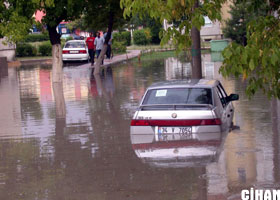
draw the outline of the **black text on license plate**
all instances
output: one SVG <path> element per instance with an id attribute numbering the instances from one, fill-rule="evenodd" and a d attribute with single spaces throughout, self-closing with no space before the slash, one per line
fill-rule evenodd
<path id="1" fill-rule="evenodd" d="M 175 140 L 188 139 L 192 139 L 192 127 L 158 127 L 156 135 L 156 140 L 162 141 L 163 140 Z"/>

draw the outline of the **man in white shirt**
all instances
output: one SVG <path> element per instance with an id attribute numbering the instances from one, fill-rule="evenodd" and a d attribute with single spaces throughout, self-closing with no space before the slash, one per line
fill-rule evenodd
<path id="1" fill-rule="evenodd" d="M 100 54 L 104 44 L 104 40 L 105 41 L 103 37 L 100 36 L 100 32 L 98 32 L 94 42 L 95 48 L 95 50 L 97 57 L 98 58 Z M 102 63 L 103 65 L 103 60 Z"/>

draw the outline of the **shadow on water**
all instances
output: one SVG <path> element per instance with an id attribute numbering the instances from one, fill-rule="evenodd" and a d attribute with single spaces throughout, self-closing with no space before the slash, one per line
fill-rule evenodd
<path id="1" fill-rule="evenodd" d="M 222 135 L 197 135 L 194 139 L 152 142 L 154 136 L 130 136 L 130 120 L 147 87 L 156 81 L 187 78 L 190 71 L 190 64 L 173 57 L 144 60 L 140 63 L 133 61 L 106 69 L 100 77 L 90 77 L 91 71 L 88 67 L 65 67 L 63 85 L 53 85 L 51 79 L 51 68 L 38 66 L 16 70 L 9 67 L 9 76 L 1 79 L 0 86 L 1 112 L 6 114 L 0 116 L 0 199 L 121 199 L 228 199 L 240 199 L 240 189 L 258 187 L 279 188 L 279 101 L 268 101 L 262 94 L 258 94 L 249 102 L 244 93 L 245 83 L 234 79 L 224 79 L 217 73 L 221 63 L 211 61 L 211 54 L 204 54 L 203 59 L 203 74 L 208 78 L 220 79 L 228 93 L 240 93 L 240 101 L 234 103 L 235 107 L 234 123 L 241 128 Z"/>

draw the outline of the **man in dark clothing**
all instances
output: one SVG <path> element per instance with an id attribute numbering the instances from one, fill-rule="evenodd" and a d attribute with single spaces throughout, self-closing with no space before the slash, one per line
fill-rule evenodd
<path id="1" fill-rule="evenodd" d="M 109 60 L 111 57 L 111 53 L 112 39 L 113 38 L 112 35 L 114 33 L 111 33 L 111 36 L 108 42 L 107 50 L 106 52 L 106 56 Z M 104 40 L 105 40 L 108 33 L 108 28 L 107 31 L 104 35 Z"/>
<path id="2" fill-rule="evenodd" d="M 91 66 L 92 65 L 94 64 L 95 50 L 95 44 L 94 46 L 95 36 L 94 38 L 93 33 L 90 33 L 90 38 L 89 36 L 86 40 L 86 43 L 88 47 L 89 54 L 91 62 Z"/>

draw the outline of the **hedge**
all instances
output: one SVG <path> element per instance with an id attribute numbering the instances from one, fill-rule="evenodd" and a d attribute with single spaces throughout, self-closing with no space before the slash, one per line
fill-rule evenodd
<path id="1" fill-rule="evenodd" d="M 33 46 L 29 44 L 23 43 L 19 44 L 17 44 L 16 51 L 16 56 L 21 57 L 35 56 L 37 55 L 37 51 L 36 47 Z"/>
<path id="2" fill-rule="evenodd" d="M 48 41 L 49 39 L 49 35 L 47 34 L 30 34 L 25 38 L 25 42 L 33 42 Z"/>
<path id="3" fill-rule="evenodd" d="M 127 46 L 130 46 L 131 44 L 131 35 L 129 31 L 123 31 L 125 32 L 121 32 L 117 33 L 119 32 L 113 34 L 113 41 L 121 42 L 125 42 L 123 43 Z"/>
<path id="4" fill-rule="evenodd" d="M 48 42 L 45 42 L 40 45 L 39 46 L 39 52 L 41 55 L 42 56 L 51 56 L 52 54 L 52 46 L 50 42 L 51 41 L 46 41 Z"/>
<path id="5" fill-rule="evenodd" d="M 133 33 L 133 39 L 135 44 L 138 45 L 146 45 L 150 43 L 151 41 L 151 34 L 150 29 L 146 28 L 148 29 L 135 30 Z"/>
<path id="6" fill-rule="evenodd" d="M 125 42 L 114 41 L 113 39 L 112 49 L 113 53 L 125 53 L 126 51 L 126 47 Z"/>

